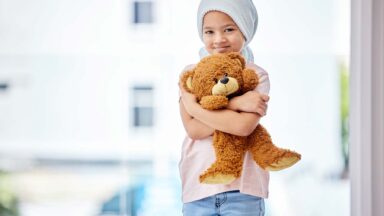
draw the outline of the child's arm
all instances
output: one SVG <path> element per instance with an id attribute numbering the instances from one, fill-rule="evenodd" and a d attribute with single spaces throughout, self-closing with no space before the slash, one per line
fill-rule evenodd
<path id="1" fill-rule="evenodd" d="M 187 92 L 183 89 L 181 89 L 181 100 L 186 113 L 201 124 L 206 126 L 206 128 L 212 128 L 228 133 L 235 135 L 242 136 L 247 136 L 253 132 L 257 125 L 261 117 L 261 116 L 255 113 L 239 112 L 241 113 L 228 109 L 218 110 L 212 111 L 204 109 L 198 104 L 194 95 Z M 187 121 L 185 127 L 188 132 L 188 128 L 192 128 Z M 203 131 L 204 129 L 198 126 L 195 130 Z"/>
<path id="2" fill-rule="evenodd" d="M 228 109 L 235 110 L 233 111 L 247 112 L 256 113 L 260 115 L 260 116 L 264 116 L 266 115 L 267 107 L 267 103 L 269 99 L 269 96 L 265 94 L 258 93 L 257 91 L 250 91 L 242 95 L 232 98 L 229 102 Z"/>
<path id="3" fill-rule="evenodd" d="M 213 134 L 214 130 L 214 129 L 204 124 L 200 121 L 194 118 L 187 113 L 185 109 L 184 105 L 182 101 L 180 101 L 179 105 L 181 118 L 185 129 L 187 133 L 188 137 L 195 140 L 202 139 L 207 137 Z"/>
<path id="4" fill-rule="evenodd" d="M 257 113 L 262 116 L 266 115 L 267 107 L 267 102 L 270 100 L 268 95 L 270 88 L 269 76 L 265 70 L 259 67 L 256 67 L 255 70 L 258 71 L 259 83 L 255 91 L 250 91 L 240 96 L 232 98 L 229 102 L 228 109 L 236 111 L 248 112 Z"/>
<path id="5" fill-rule="evenodd" d="M 203 139 L 212 135 L 214 131 L 214 129 L 206 125 L 200 121 L 194 118 L 186 112 L 183 102 L 181 102 L 181 96 L 180 94 L 179 109 L 179 110 L 183 125 L 187 133 L 188 137 L 195 140 L 202 139 Z M 184 72 L 193 68 L 195 66 L 193 65 L 189 65 L 184 68 L 183 72 Z M 179 85 L 180 87 L 180 82 Z"/>
<path id="6" fill-rule="evenodd" d="M 267 107 L 266 102 L 270 99 L 267 95 L 269 92 L 269 78 L 267 73 L 263 69 L 259 70 L 259 84 L 255 91 L 248 92 L 241 96 L 236 97 L 230 100 L 228 108 L 230 110 L 210 111 L 201 108 L 200 104 L 197 104 L 195 96 L 186 92 L 185 90 L 181 89 L 181 98 L 185 98 L 180 104 L 180 112 L 184 127 L 186 130 L 189 137 L 193 139 L 200 139 L 205 138 L 211 135 L 215 129 L 236 135 L 245 136 L 251 133 L 257 125 L 261 117 L 266 114 Z M 193 106 L 198 106 L 197 110 L 203 111 L 203 115 L 207 115 L 208 118 L 204 121 L 203 119 L 199 120 L 197 116 L 193 117 L 185 108 L 185 102 L 187 102 L 195 104 Z M 211 122 L 210 117 L 215 120 Z M 238 113 L 239 111 L 246 113 Z M 239 119 L 236 117 L 242 117 Z M 189 105 L 186 107 L 190 108 Z M 259 92 L 264 94 L 257 93 Z"/>

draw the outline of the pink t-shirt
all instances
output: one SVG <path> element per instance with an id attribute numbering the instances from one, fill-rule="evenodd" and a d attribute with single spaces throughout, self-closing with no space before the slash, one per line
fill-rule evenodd
<path id="1" fill-rule="evenodd" d="M 268 198 L 269 172 L 262 169 L 254 162 L 250 153 L 246 152 L 244 160 L 242 173 L 240 177 L 230 184 L 225 185 L 219 184 L 201 184 L 199 181 L 199 176 L 207 169 L 208 169 L 215 160 L 215 154 L 212 142 L 212 136 L 206 138 L 201 140 L 193 140 L 187 136 L 186 136 L 183 143 L 181 159 L 179 163 L 179 168 L 182 185 L 182 199 L 183 203 L 187 203 L 220 193 L 235 190 L 240 190 L 241 193 L 252 195 L 264 198 Z M 268 94 L 269 92 L 270 86 L 268 74 L 266 71 L 254 64 L 248 64 L 247 67 L 253 69 L 257 72 L 259 79 L 259 83 L 256 89 L 259 93 Z"/>

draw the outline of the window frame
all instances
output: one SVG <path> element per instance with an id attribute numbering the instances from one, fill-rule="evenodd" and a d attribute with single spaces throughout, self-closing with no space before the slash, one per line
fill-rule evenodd
<path id="1" fill-rule="evenodd" d="M 351 203 L 351 216 L 358 216 L 367 215 L 369 216 L 384 215 L 384 171 L 383 167 L 384 161 L 384 116 L 383 112 L 384 108 L 384 77 L 383 73 L 384 69 L 383 63 L 384 55 L 384 3 L 380 0 L 351 0 L 351 63 L 350 94 L 350 137 L 351 145 L 350 149 Z"/>
<path id="2" fill-rule="evenodd" d="M 154 115 L 155 117 L 154 100 L 154 89 L 153 85 L 149 84 L 134 84 L 131 88 L 131 93 L 132 99 L 130 109 L 131 114 L 130 127 L 138 129 L 141 128 L 153 128 L 155 125 L 155 120 Z M 137 113 L 139 112 L 140 108 L 146 108 L 144 109 L 150 108 L 151 114 L 151 120 L 149 125 L 143 124 L 142 126 L 139 122 L 137 125 Z M 141 104 L 137 98 L 140 96 L 136 95 L 139 91 L 144 91 L 146 90 L 150 91 L 151 97 L 149 100 L 148 104 Z"/>

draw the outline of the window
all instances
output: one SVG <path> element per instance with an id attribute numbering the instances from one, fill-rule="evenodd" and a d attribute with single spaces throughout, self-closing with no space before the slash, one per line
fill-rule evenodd
<path id="1" fill-rule="evenodd" d="M 8 90 L 9 86 L 10 85 L 6 82 L 0 82 L 0 92 L 4 92 Z"/>
<path id="2" fill-rule="evenodd" d="M 154 117 L 153 111 L 154 113 L 153 104 L 153 87 L 151 86 L 134 86 L 133 89 L 133 110 L 132 108 L 133 114 L 132 123 L 134 127 L 152 127 L 153 125 L 153 115 Z"/>
<path id="3" fill-rule="evenodd" d="M 139 0 L 133 2 L 134 6 L 133 4 L 133 22 L 136 24 L 149 23 L 153 23 L 153 2 L 151 1 L 143 1 Z"/>

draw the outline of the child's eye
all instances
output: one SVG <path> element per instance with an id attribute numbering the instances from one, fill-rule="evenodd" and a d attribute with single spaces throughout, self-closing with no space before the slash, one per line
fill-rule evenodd
<path id="1" fill-rule="evenodd" d="M 227 28 L 226 27 L 225 32 L 231 32 L 235 30 L 234 28 Z"/>
<path id="2" fill-rule="evenodd" d="M 212 30 L 208 30 L 203 33 L 205 34 L 213 34 L 213 31 Z"/>

